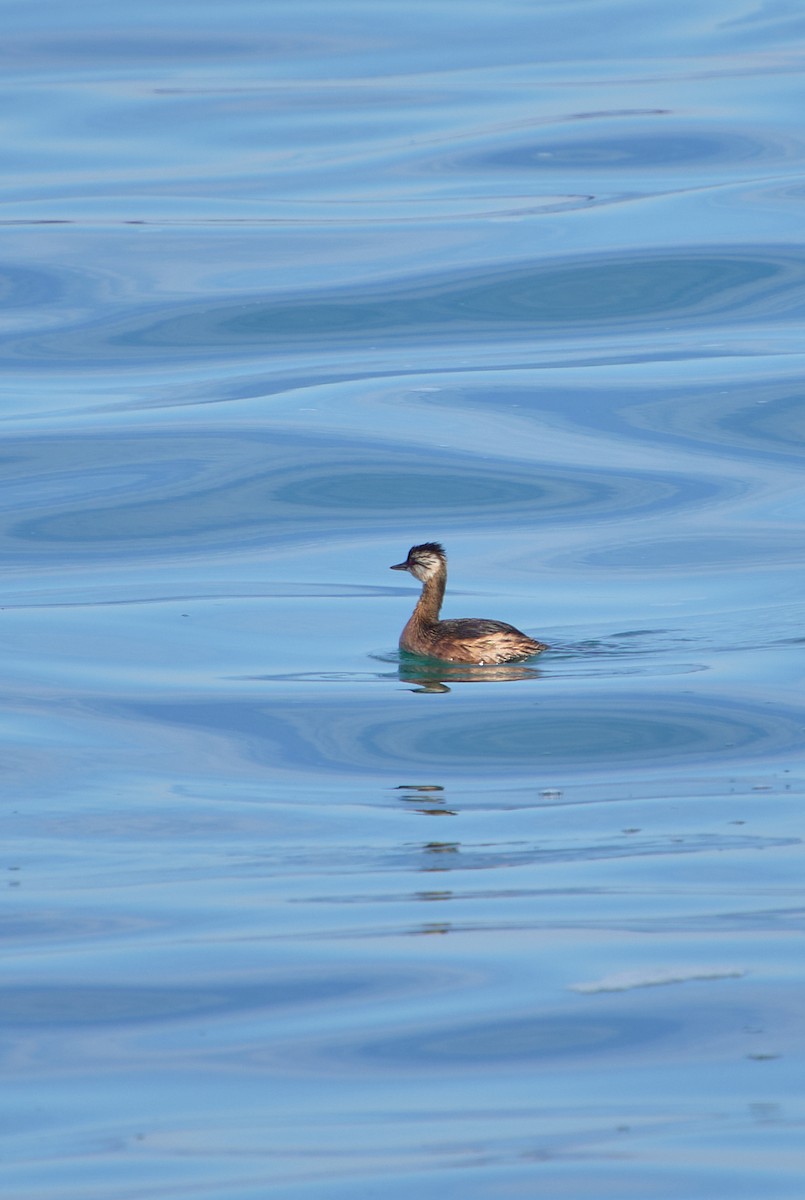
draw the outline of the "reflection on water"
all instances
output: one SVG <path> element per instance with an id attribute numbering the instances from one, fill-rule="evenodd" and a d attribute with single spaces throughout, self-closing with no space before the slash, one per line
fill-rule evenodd
<path id="1" fill-rule="evenodd" d="M 7 7 L 1 52 L 4 125 L 0 276 L 0 546 L 3 556 L 0 770 L 4 784 L 1 1036 L 0 1146 L 8 1195 L 34 1198 L 256 1200 L 266 1195 L 491 1200 L 507 1195 L 801 1198 L 802 967 L 792 935 L 803 930 L 803 348 L 801 60 L 805 15 L 794 5 L 705 0 L 695 19 L 657 0 L 490 6 L 329 3 L 212 6 L 79 4 Z M 479 667 L 401 657 L 395 643 L 419 589 L 387 572 L 403 544 L 447 539 L 454 558 L 445 616 L 497 611 L 551 643 L 537 663 Z"/>
<path id="2" fill-rule="evenodd" d="M 442 781 L 444 771 L 462 779 L 503 771 L 507 780 L 527 778 L 544 787 L 562 775 L 605 777 L 613 772 L 649 777 L 679 768 L 728 771 L 739 764 L 796 762 L 802 743 L 802 719 L 797 706 L 735 699 L 712 690 L 695 696 L 684 690 L 661 692 L 655 683 L 636 692 L 623 685 L 568 681 L 549 688 L 547 675 L 531 691 L 523 680 L 515 680 L 510 695 L 505 684 L 462 692 L 457 705 L 440 688 L 435 707 L 418 700 L 415 710 L 401 702 L 410 689 L 350 696 L 291 685 L 270 696 L 167 697 L 87 698 L 64 714 L 56 700 L 44 699 L 30 714 L 31 727 L 39 716 L 40 732 L 75 770 L 87 769 L 106 738 L 117 737 L 132 750 L 157 755 L 164 769 L 180 774 L 188 754 L 195 768 L 223 778 L 230 772 L 258 779 L 270 771 L 272 779 L 288 782 L 379 779 L 414 769 Z"/>
<path id="3" fill-rule="evenodd" d="M 405 682 L 416 684 L 416 691 L 430 693 L 450 692 L 449 683 L 507 682 L 537 678 L 540 673 L 539 669 L 518 664 L 504 664 L 485 666 L 476 666 L 421 659 L 402 653 L 399 668 L 399 678 Z"/>

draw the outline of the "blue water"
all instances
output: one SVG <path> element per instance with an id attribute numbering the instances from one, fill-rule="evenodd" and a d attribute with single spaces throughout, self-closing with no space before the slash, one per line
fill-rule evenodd
<path id="1" fill-rule="evenodd" d="M 805 396 L 805 8 L 790 0 L 706 0 L 693 6 L 646 0 L 343 0 L 54 4 L 3 5 L 0 255 L 3 855 L 0 1140 L 4 1186 L 16 1200 L 304 1200 L 566 1198 L 577 1200 L 800 1200 L 805 1159 L 803 557 Z M 421 540 L 444 541 L 451 564 L 445 615 L 506 619 L 551 645 L 539 659 L 498 669 L 401 660 L 396 640 L 416 598 L 416 581 L 387 571 Z"/>

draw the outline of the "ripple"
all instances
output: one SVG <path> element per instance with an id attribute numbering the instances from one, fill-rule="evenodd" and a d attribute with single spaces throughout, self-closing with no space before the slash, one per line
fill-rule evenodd
<path id="1" fill-rule="evenodd" d="M 656 476 L 636 471 L 542 464 L 536 472 L 533 462 L 395 444 L 363 445 L 357 440 L 251 429 L 241 433 L 164 431 L 156 435 L 41 437 L 5 442 L 4 484 L 0 490 L 0 546 L 9 560 L 72 555 L 120 557 L 121 552 L 187 554 L 205 548 L 272 542 L 301 535 L 321 537 L 329 529 L 380 530 L 403 539 L 436 509 L 441 529 L 467 525 L 564 521 L 591 514 L 665 511 L 710 494 L 712 485 L 683 474 Z"/>
<path id="2" fill-rule="evenodd" d="M 659 434 L 667 441 L 699 448 L 703 446 L 722 454 L 727 447 L 744 452 L 744 456 L 757 464 L 770 459 L 783 463 L 795 460 L 799 466 L 805 454 L 805 412 L 798 383 L 788 378 L 748 382 L 731 381 L 728 390 L 720 385 L 707 389 L 693 386 L 684 393 L 629 405 L 623 410 L 625 434 L 630 429 L 640 437 Z"/>
<path id="3" fill-rule="evenodd" d="M 316 474 L 306 477 L 300 475 L 289 483 L 275 487 L 274 496 L 278 501 L 305 507 L 346 510 L 363 508 L 370 496 L 375 509 L 399 510 L 401 506 L 410 511 L 458 508 L 471 511 L 486 505 L 513 507 L 536 502 L 553 499 L 556 507 L 562 507 L 558 486 L 551 498 L 549 489 L 535 480 L 517 480 L 506 474 L 458 472 L 443 467 L 435 477 L 424 468 L 412 465 L 403 472 L 346 469 L 343 473 Z"/>
<path id="4" fill-rule="evenodd" d="M 118 940 L 135 935 L 141 935 L 153 932 L 159 922 L 154 919 L 141 916 L 112 915 L 95 912 L 88 913 L 67 909 L 54 910 L 8 915 L 0 921 L 0 942 L 9 948 L 17 944 L 45 946 L 60 942 L 70 944 L 80 941 L 95 941 Z"/>
<path id="5" fill-rule="evenodd" d="M 581 562 L 591 567 L 605 567 L 609 570 L 623 569 L 637 571 L 669 571 L 677 573 L 683 568 L 686 574 L 743 569 L 764 565 L 798 565 L 802 560 L 801 535 L 793 531 L 789 534 L 782 533 L 744 534 L 732 536 L 704 533 L 686 538 L 678 537 L 665 537 L 661 540 L 632 541 L 618 545 L 611 543 L 573 554 L 573 564 Z"/>
<path id="6" fill-rule="evenodd" d="M 620 1018 L 610 1015 L 593 1018 L 585 1015 L 506 1018 L 470 1023 L 449 1028 L 364 1042 L 358 1050 L 359 1058 L 368 1065 L 384 1063 L 399 1068 L 407 1065 L 449 1069 L 495 1065 L 508 1067 L 584 1055 L 616 1052 L 665 1037 L 674 1027 L 671 1021 L 634 1015 Z"/>
<path id="7" fill-rule="evenodd" d="M 353 1002 L 360 997 L 365 998 L 382 986 L 379 977 L 329 974 L 308 969 L 269 977 L 260 982 L 246 984 L 221 979 L 214 984 L 167 984 L 160 986 L 134 984 L 104 985 L 16 986 L 7 986 L 0 994 L 0 1019 L 6 1027 L 118 1025 L 122 1023 L 185 1020 L 197 1017 L 208 1018 L 253 1010 L 272 1010 L 295 1009 L 300 1005 L 324 1005 Z"/>
<path id="8" fill-rule="evenodd" d="M 35 308 L 54 305 L 63 300 L 65 288 L 63 276 L 57 271 L 25 266 L 13 266 L 4 263 L 0 268 L 0 310 L 15 313 L 21 308 Z"/>
<path id="9" fill-rule="evenodd" d="M 687 172 L 700 166 L 733 165 L 797 157 L 797 147 L 786 148 L 743 134 L 726 133 L 716 129 L 662 129 L 655 126 L 651 133 L 638 132 L 609 135 L 600 131 L 596 136 L 571 136 L 564 139 L 544 138 L 518 142 L 507 147 L 462 157 L 456 165 L 485 170 L 544 172 L 577 168 L 584 171 L 634 170 L 642 174 L 647 169 L 678 169 Z"/>
<path id="10" fill-rule="evenodd" d="M 552 337 L 577 336 L 581 331 L 642 330 L 729 319 L 732 325 L 751 321 L 800 320 L 805 312 L 805 258 L 799 249 L 737 246 L 645 251 L 638 254 L 605 254 L 468 271 L 434 273 L 419 279 L 391 279 L 384 282 L 218 304 L 173 305 L 155 316 L 154 310 L 59 333 L 5 340 L 6 357 L 68 362 L 163 357 L 228 357 L 259 349 L 260 353 L 371 344 L 381 340 L 424 346 L 434 342 L 461 343 L 480 339 L 531 340 L 542 332 Z"/>
<path id="11" fill-rule="evenodd" d="M 398 704 L 381 700 L 363 704 L 306 697 L 304 703 L 260 701 L 251 702 L 126 705 L 123 710 L 164 728 L 171 725 L 194 730 L 201 739 L 210 733 L 236 744 L 239 754 L 257 763 L 303 772 L 367 773 L 404 777 L 415 767 L 440 783 L 444 772 L 461 777 L 475 775 L 481 768 L 539 778 L 546 773 L 574 775 L 634 769 L 645 771 L 692 765 L 723 766 L 740 760 L 799 753 L 802 737 L 802 717 L 797 711 L 729 701 L 717 696 L 699 697 L 651 692 L 650 707 L 642 694 L 574 695 L 524 701 L 503 695 L 491 709 L 480 691 L 478 703 L 433 709 L 430 699 L 416 715 L 402 715 Z"/>
<path id="12" fill-rule="evenodd" d="M 319 1040 L 293 1045 L 292 1067 L 368 1071 L 464 1073 L 545 1069 L 578 1068 L 578 1060 L 601 1060 L 623 1066 L 639 1061 L 644 1069 L 647 1062 L 688 1061 L 693 1070 L 703 1062 L 745 1052 L 747 1026 L 756 1026 L 758 1012 L 785 1043 L 799 1049 L 803 1034 L 801 1014 L 791 998 L 782 999 L 778 992 L 756 987 L 748 994 L 745 982 L 736 989 L 732 975 L 703 973 L 686 988 L 668 989 L 657 987 L 576 995 L 561 1012 L 501 1013 L 475 1019 L 421 1022 L 418 1027 Z M 271 1048 L 265 1057 L 276 1058 Z"/>

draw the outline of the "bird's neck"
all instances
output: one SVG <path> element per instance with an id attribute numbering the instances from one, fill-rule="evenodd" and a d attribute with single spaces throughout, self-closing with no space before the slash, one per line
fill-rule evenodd
<path id="1" fill-rule="evenodd" d="M 435 624 L 439 618 L 439 614 L 444 597 L 446 582 L 446 572 L 441 571 L 424 582 L 421 594 L 414 611 L 413 618 L 419 625 Z"/>

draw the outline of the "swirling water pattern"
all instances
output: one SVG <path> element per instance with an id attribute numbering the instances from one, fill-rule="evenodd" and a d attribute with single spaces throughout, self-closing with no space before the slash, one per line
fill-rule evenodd
<path id="1" fill-rule="evenodd" d="M 44 3 L 7 8 L 3 44 L 4 153 L 0 273 L 0 546 L 4 560 L 2 736 L 6 969 L 0 997 L 3 1177 L 10 1195 L 31 1200 L 302 1197 L 571 1196 L 800 1200 L 802 1172 L 803 696 L 803 233 L 805 11 L 785 1 L 706 0 L 694 10 L 650 0 L 462 1 L 143 4 L 133 10 Z M 417 593 L 387 569 L 413 541 L 443 539 L 452 559 L 447 613 L 501 616 L 550 642 L 533 662 L 483 669 L 400 659 L 395 640 Z"/>

